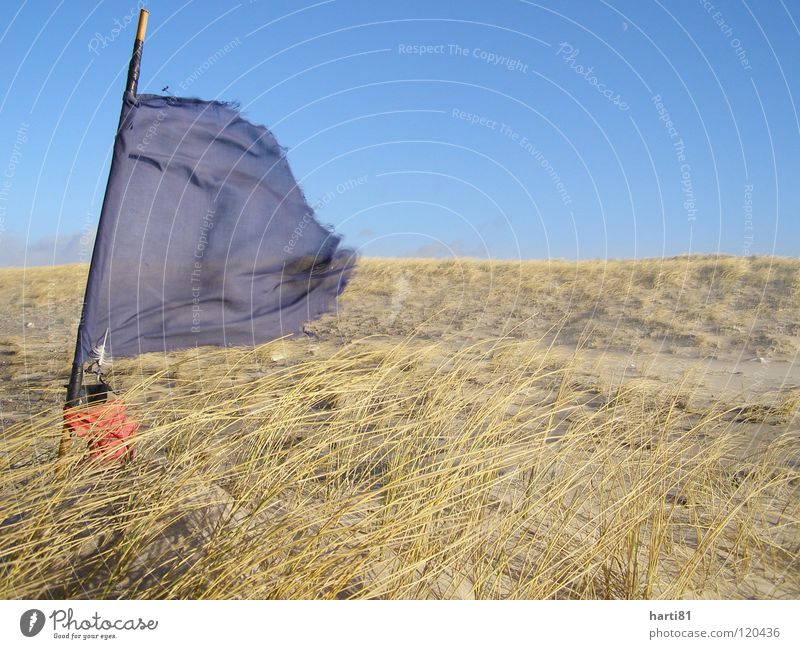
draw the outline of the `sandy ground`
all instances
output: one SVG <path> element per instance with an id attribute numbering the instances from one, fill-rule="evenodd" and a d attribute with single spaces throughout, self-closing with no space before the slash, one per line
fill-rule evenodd
<path id="1" fill-rule="evenodd" d="M 654 393 L 685 384 L 686 398 L 697 412 L 718 409 L 741 440 L 741 456 L 783 435 L 798 436 L 798 405 L 800 398 L 800 260 L 693 257 L 632 262 L 498 262 L 414 260 L 363 260 L 337 311 L 307 326 L 307 334 L 272 346 L 267 358 L 237 368 L 231 381 L 248 382 L 314 359 L 333 357 L 342 346 L 357 341 L 365 349 L 386 349 L 405 341 L 410 349 L 437 342 L 437 353 L 425 361 L 440 368 L 470 347 L 500 338 L 517 342 L 515 354 L 525 355 L 524 350 L 548 350 L 551 358 L 573 363 L 574 404 L 555 421 L 551 435 L 557 439 L 582 412 L 591 412 L 607 392 L 621 385 L 651 386 Z M 0 423 L 4 427 L 60 412 L 73 349 L 86 267 L 66 267 L 0 270 L 0 378 Z M 146 402 L 170 397 L 174 377 L 204 372 L 202 349 L 163 355 L 156 354 L 114 361 L 113 385 L 122 392 L 159 370 L 170 369 L 142 395 Z M 751 596 L 788 597 L 799 595 L 765 579 L 749 585 Z M 525 361 L 491 354 L 482 348 L 474 363 L 488 370 Z M 484 399 L 488 393 L 477 370 L 476 389 Z M 797 469 L 797 457 L 786 460 Z"/>

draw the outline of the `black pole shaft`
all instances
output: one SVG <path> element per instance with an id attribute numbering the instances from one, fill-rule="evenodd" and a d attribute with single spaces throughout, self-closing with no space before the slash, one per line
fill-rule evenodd
<path id="1" fill-rule="evenodd" d="M 86 392 L 83 383 L 83 367 L 81 362 L 73 362 L 70 378 L 67 390 L 66 407 L 70 408 L 82 405 L 86 402 Z"/>
<path id="2" fill-rule="evenodd" d="M 126 91 L 135 95 L 137 91 L 143 47 L 149 13 L 146 9 L 140 9 L 139 21 L 128 71 Z"/>
<path id="3" fill-rule="evenodd" d="M 135 42 L 129 66 L 127 80 L 126 91 L 135 95 L 137 92 L 143 46 L 143 41 L 138 39 Z"/>

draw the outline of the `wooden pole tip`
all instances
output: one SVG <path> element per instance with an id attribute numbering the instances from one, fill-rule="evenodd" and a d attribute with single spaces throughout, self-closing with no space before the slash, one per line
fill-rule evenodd
<path id="1" fill-rule="evenodd" d="M 140 12 L 136 40 L 144 41 L 146 32 L 149 13 L 146 9 L 141 9 Z"/>

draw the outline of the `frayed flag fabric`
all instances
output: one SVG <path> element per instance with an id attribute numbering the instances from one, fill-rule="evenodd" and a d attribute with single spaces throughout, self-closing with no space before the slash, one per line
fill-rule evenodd
<path id="1" fill-rule="evenodd" d="M 340 238 L 317 221 L 291 171 L 285 153 L 269 130 L 245 120 L 235 106 L 221 102 L 126 92 L 88 279 L 76 351 L 75 363 L 98 362 L 98 352 L 105 359 L 208 345 L 225 346 L 254 345 L 300 331 L 304 324 L 333 308 L 355 265 L 354 252 L 339 248 Z"/>

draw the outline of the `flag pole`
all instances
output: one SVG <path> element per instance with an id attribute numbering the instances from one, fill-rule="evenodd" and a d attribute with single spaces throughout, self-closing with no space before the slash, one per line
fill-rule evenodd
<path id="1" fill-rule="evenodd" d="M 136 94 L 137 92 L 143 46 L 146 31 L 149 13 L 146 9 L 141 9 L 140 12 L 138 26 L 129 67 L 127 80 L 126 91 Z"/>
<path id="2" fill-rule="evenodd" d="M 87 393 L 83 383 L 84 368 L 80 356 L 80 324 L 79 326 L 75 352 L 66 395 L 65 409 L 78 407 L 87 403 Z M 137 30 L 127 76 L 126 91 L 135 95 L 137 93 L 143 47 L 147 25 L 149 13 L 145 8 L 140 10 Z M 61 440 L 59 445 L 58 458 L 64 457 L 69 450 L 71 442 L 70 427 L 65 423 L 63 427 Z M 82 313 L 81 324 L 84 319 Z"/>

